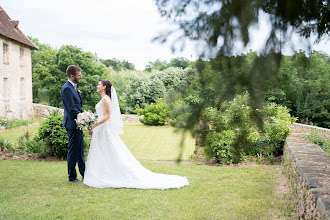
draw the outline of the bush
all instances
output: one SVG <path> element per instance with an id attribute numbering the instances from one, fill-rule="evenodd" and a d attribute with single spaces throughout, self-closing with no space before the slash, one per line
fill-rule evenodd
<path id="1" fill-rule="evenodd" d="M 215 162 L 223 164 L 232 164 L 235 159 L 235 155 L 233 154 L 233 150 L 232 146 L 234 143 L 236 136 L 234 131 L 232 130 L 224 130 L 223 132 L 219 132 L 213 131 L 208 134 L 205 141 L 205 146 L 209 146 L 204 148 L 204 152 L 207 160 L 212 160 Z M 242 153 L 239 157 L 240 160 L 240 156 L 244 156 L 243 155 Z"/>
<path id="2" fill-rule="evenodd" d="M 17 147 L 15 150 L 16 152 L 21 153 L 40 153 L 45 154 L 46 147 L 44 142 L 43 140 L 39 140 L 35 138 L 33 139 L 31 139 L 31 133 L 27 132 L 25 132 L 24 135 L 23 135 L 18 138 L 18 142 Z"/>
<path id="3" fill-rule="evenodd" d="M 276 156 L 282 155 L 284 143 L 286 138 L 290 132 L 290 127 L 296 120 L 296 118 L 290 116 L 289 109 L 280 105 L 273 103 L 268 103 L 262 111 L 261 111 L 264 116 L 264 131 L 257 140 L 254 145 L 255 153 L 260 153 L 264 155 L 268 155 L 272 153 Z"/>
<path id="4" fill-rule="evenodd" d="M 32 142 L 27 142 L 29 143 L 26 147 L 30 152 L 35 153 L 42 153 L 46 155 L 60 157 L 58 158 L 66 159 L 69 145 L 67 133 L 66 129 L 63 126 L 63 115 L 59 114 L 59 112 L 53 112 L 46 120 L 44 120 L 41 124 L 38 130 L 38 133 Z M 90 136 L 86 130 L 84 130 L 84 137 L 85 151 L 87 153 L 90 141 Z"/>
<path id="5" fill-rule="evenodd" d="M 0 138 L 0 150 L 2 151 L 9 152 L 13 152 L 14 147 L 12 143 L 9 141 L 1 137 Z"/>
<path id="6" fill-rule="evenodd" d="M 329 155 L 330 155 L 330 141 L 329 141 L 323 137 L 318 135 L 318 133 L 314 132 L 311 133 L 311 134 L 305 137 L 306 138 L 312 142 L 317 145 L 322 149 Z"/>
<path id="7" fill-rule="evenodd" d="M 236 96 L 234 100 L 224 102 L 219 109 L 210 107 L 203 115 L 203 121 L 209 124 L 209 128 L 205 131 L 198 131 L 204 134 L 202 142 L 203 151 L 207 159 L 226 164 L 241 162 L 247 154 L 260 155 L 258 156 L 275 155 L 280 155 L 283 150 L 283 145 L 286 138 L 290 131 L 290 126 L 296 119 L 290 116 L 288 108 L 272 103 L 267 104 L 263 110 L 256 110 L 264 116 L 264 132 L 260 132 L 256 121 L 250 120 L 250 115 L 254 112 L 248 104 L 248 94 Z"/>
<path id="8" fill-rule="evenodd" d="M 47 155 L 54 156 L 62 158 L 66 158 L 68 149 L 68 138 L 67 133 L 65 128 L 63 128 L 63 116 L 59 114 L 57 115 L 50 115 L 47 119 L 42 122 L 38 130 L 38 134 L 35 138 L 35 141 L 39 142 L 42 141 L 45 145 L 45 152 L 43 152 Z"/>
<path id="9" fill-rule="evenodd" d="M 161 98 L 156 100 L 156 103 L 152 103 L 148 105 L 143 109 L 140 108 L 135 110 L 134 112 L 140 116 L 143 115 L 145 116 L 140 120 L 141 123 L 149 125 L 164 125 L 168 123 L 168 117 L 170 113 L 170 110 L 167 104 L 166 104 Z"/>

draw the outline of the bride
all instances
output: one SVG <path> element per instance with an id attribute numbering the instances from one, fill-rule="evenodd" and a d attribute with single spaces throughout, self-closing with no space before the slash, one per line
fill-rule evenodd
<path id="1" fill-rule="evenodd" d="M 93 134 L 90 146 L 85 174 L 83 183 L 89 186 L 99 188 L 128 188 L 151 189 L 158 189 L 179 188 L 189 184 L 187 177 L 172 175 L 154 173 L 145 168 L 136 160 L 119 136 L 123 131 L 123 123 L 121 117 L 117 95 L 114 88 L 109 80 L 100 80 L 97 86 L 97 91 L 102 97 L 99 103 L 96 104 L 96 112 L 98 116 L 98 120 L 96 124 L 92 125 Z"/>

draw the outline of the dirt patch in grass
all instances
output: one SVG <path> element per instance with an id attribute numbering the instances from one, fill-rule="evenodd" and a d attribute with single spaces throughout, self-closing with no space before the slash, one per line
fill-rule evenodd
<path id="1" fill-rule="evenodd" d="M 5 160 L 23 160 L 40 161 L 64 161 L 59 158 L 50 156 L 46 156 L 42 154 L 27 154 L 17 155 L 12 153 L 8 153 L 1 151 L 0 152 L 0 159 Z"/>
<path id="2" fill-rule="evenodd" d="M 20 160 L 41 161 L 64 161 L 64 160 L 57 157 L 50 156 L 46 156 L 42 154 L 39 153 L 35 154 L 21 154 L 19 155 L 2 151 L 0 151 L 0 160 Z M 191 160 L 181 160 L 181 162 L 194 162 L 209 166 L 213 166 L 232 167 L 254 167 L 267 166 L 271 166 L 268 162 L 264 161 L 259 164 L 258 164 L 254 161 L 249 160 L 243 161 L 237 164 L 224 165 L 222 164 L 212 163 L 208 163 L 206 162 L 202 159 L 195 159 Z M 147 161 L 148 162 L 170 162 L 174 163 L 178 161 L 174 160 L 158 160 L 142 159 L 138 159 L 138 161 L 143 162 Z M 279 156 L 274 158 L 275 165 L 280 165 L 281 163 L 281 157 Z"/>

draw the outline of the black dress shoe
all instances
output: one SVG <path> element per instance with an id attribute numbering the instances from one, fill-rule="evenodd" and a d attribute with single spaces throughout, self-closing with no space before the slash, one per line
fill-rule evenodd
<path id="1" fill-rule="evenodd" d="M 69 182 L 74 183 L 81 183 L 81 181 L 77 179 L 73 180 L 69 180 Z"/>

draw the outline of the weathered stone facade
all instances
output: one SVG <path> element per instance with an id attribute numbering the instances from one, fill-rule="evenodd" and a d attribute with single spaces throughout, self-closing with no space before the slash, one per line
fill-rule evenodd
<path id="1" fill-rule="evenodd" d="M 32 113 L 32 77 L 31 56 L 31 52 L 30 48 L 24 45 L 6 38 L 0 35 L 0 46 L 2 49 L 0 55 L 0 116 L 4 117 L 13 118 L 28 118 Z M 7 51 L 3 52 L 4 48 L 4 44 Z M 2 57 L 6 54 L 6 58 Z"/>
<path id="2" fill-rule="evenodd" d="M 297 219 L 315 219 L 330 220 L 330 156 L 326 153 L 318 146 L 303 138 L 308 132 L 307 130 L 303 130 L 300 125 L 299 129 L 293 129 L 293 132 L 286 139 L 285 151 L 283 163 L 286 171 L 291 181 L 294 192 L 296 196 L 296 203 Z"/>
<path id="3" fill-rule="evenodd" d="M 0 56 L 0 117 L 17 118 L 28 118 L 32 113 L 32 72 L 31 49 L 36 50 L 38 49 L 21 31 L 18 27 L 19 21 L 13 20 L 8 16 L 2 7 L 0 7 L 0 49 L 1 47 Z"/>

